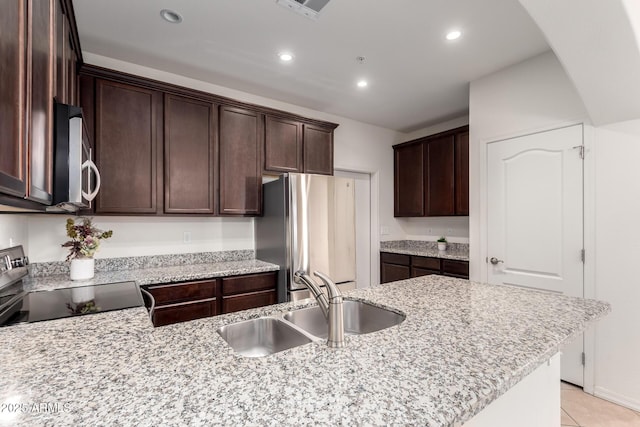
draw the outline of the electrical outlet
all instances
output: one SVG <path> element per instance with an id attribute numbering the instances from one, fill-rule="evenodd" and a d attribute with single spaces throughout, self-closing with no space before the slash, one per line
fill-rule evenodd
<path id="1" fill-rule="evenodd" d="M 389 226 L 381 226 L 380 233 L 382 235 L 389 235 L 390 231 L 389 230 Z"/>
<path id="2" fill-rule="evenodd" d="M 452 229 L 450 228 L 447 229 L 447 233 L 449 236 L 452 232 Z"/>
<path id="3" fill-rule="evenodd" d="M 192 239 L 191 236 L 191 232 L 189 231 L 184 231 L 183 234 L 183 243 L 191 243 Z"/>

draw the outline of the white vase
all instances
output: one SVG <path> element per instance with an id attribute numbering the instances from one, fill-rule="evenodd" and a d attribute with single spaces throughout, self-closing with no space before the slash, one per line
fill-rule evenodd
<path id="1" fill-rule="evenodd" d="M 82 286 L 84 287 L 71 288 L 72 302 L 76 304 L 84 303 L 95 299 L 95 288 L 92 286 Z"/>
<path id="2" fill-rule="evenodd" d="M 447 243 L 445 242 L 437 242 L 438 246 L 438 250 L 441 251 L 445 251 L 447 247 Z"/>
<path id="3" fill-rule="evenodd" d="M 78 259 L 72 259 L 70 267 L 70 280 L 85 280 L 90 279 L 94 277 L 94 258 L 80 258 Z"/>

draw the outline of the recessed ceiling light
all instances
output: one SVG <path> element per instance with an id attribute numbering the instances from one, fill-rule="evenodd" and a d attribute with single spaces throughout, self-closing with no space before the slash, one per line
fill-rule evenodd
<path id="1" fill-rule="evenodd" d="M 288 62 L 292 61 L 294 57 L 292 53 L 288 52 L 282 52 L 278 54 L 278 58 L 279 57 L 281 61 Z"/>
<path id="2" fill-rule="evenodd" d="M 176 12 L 168 9 L 164 9 L 160 11 L 160 16 L 166 21 L 170 23 L 177 23 L 175 24 L 182 22 L 182 16 Z"/>
<path id="3" fill-rule="evenodd" d="M 361 88 L 367 87 L 368 86 L 368 82 L 365 80 L 360 80 L 357 82 L 357 86 Z"/>
<path id="4" fill-rule="evenodd" d="M 461 37 L 462 33 L 458 30 L 454 30 L 447 33 L 446 38 L 447 40 L 452 41 L 457 39 Z"/>

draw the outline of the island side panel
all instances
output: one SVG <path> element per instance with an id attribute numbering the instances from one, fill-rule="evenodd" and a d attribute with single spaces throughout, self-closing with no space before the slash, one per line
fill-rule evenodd
<path id="1" fill-rule="evenodd" d="M 522 427 L 560 426 L 561 418 L 560 373 L 560 353 L 556 353 L 550 360 L 539 367 L 504 394 L 490 404 L 466 423 L 462 427 L 508 427 L 516 425 Z"/>

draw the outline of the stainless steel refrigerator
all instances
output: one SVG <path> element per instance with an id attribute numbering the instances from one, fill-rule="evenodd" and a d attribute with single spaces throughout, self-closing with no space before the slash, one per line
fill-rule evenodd
<path id="1" fill-rule="evenodd" d="M 303 271 L 312 276 L 316 270 L 328 275 L 342 290 L 356 288 L 355 221 L 355 184 L 354 179 L 321 175 L 290 173 L 281 176 L 276 180 L 263 185 L 264 204 L 262 217 L 256 218 L 255 223 L 256 258 L 281 266 L 278 276 L 278 302 L 293 301 L 311 297 L 306 287 L 294 278 L 294 272 Z"/>

